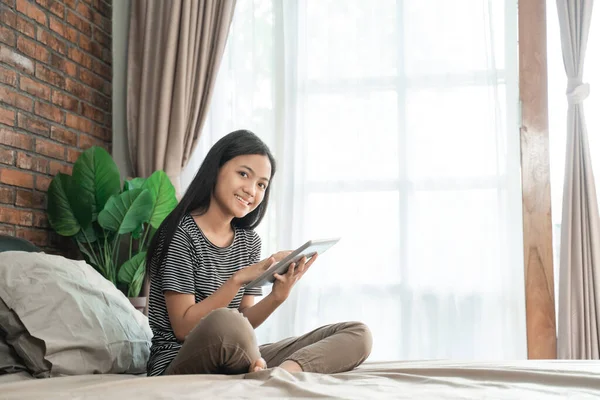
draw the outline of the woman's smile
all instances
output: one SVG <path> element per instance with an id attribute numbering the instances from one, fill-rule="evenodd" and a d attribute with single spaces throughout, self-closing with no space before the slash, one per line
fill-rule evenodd
<path id="1" fill-rule="evenodd" d="M 249 208 L 252 203 L 245 200 L 240 196 L 239 195 L 235 195 L 236 199 L 243 205 Z"/>

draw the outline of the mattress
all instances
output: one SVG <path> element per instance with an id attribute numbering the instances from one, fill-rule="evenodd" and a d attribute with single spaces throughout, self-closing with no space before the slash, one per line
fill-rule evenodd
<path id="1" fill-rule="evenodd" d="M 528 360 L 524 361 L 487 363 L 483 362 L 419 361 L 376 363 L 367 363 L 354 371 L 332 375 L 325 375 L 309 373 L 289 373 L 279 368 L 275 368 L 246 375 L 229 376 L 221 375 L 193 375 L 152 377 L 124 375 L 88 375 L 64 377 L 37 380 L 20 374 L 17 380 L 9 383 L 6 376 L 0 378 L 0 399 L 6 400 L 51 399 L 57 398 L 114 399 L 142 398 L 147 399 L 200 399 L 241 398 L 245 399 L 282 398 L 408 399 L 600 399 L 600 363 L 592 361 L 574 361 L 552 360 L 538 361 Z"/>

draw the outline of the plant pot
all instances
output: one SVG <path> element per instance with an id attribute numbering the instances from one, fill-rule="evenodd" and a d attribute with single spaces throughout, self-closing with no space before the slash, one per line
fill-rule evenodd
<path id="1" fill-rule="evenodd" d="M 143 313 L 145 313 L 145 311 L 147 303 L 147 297 L 135 297 L 133 298 L 129 297 L 129 300 L 134 307 L 138 310 Z"/>

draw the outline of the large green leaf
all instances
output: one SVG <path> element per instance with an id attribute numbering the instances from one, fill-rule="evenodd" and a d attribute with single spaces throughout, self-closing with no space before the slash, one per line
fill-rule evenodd
<path id="1" fill-rule="evenodd" d="M 76 185 L 80 187 L 83 192 L 87 192 L 91 201 L 92 216 L 92 220 L 96 220 L 98 215 L 103 209 L 109 198 L 120 193 L 120 176 L 118 168 L 108 152 L 100 147 L 95 146 L 90 148 L 81 154 L 75 163 L 73 169 L 73 179 Z"/>
<path id="2" fill-rule="evenodd" d="M 71 183 L 72 177 L 68 175 L 59 172 L 53 179 L 48 190 L 48 220 L 53 229 L 59 234 L 63 236 L 72 236 L 76 234 L 80 231 L 81 227 L 74 213 L 70 203 L 68 194 Z"/>
<path id="3" fill-rule="evenodd" d="M 146 252 L 144 251 L 135 255 L 121 266 L 118 275 L 118 282 L 125 283 L 128 285 L 128 297 L 137 297 L 141 290 L 145 273 L 145 264 Z"/>
<path id="4" fill-rule="evenodd" d="M 75 238 L 78 242 L 85 243 L 92 243 L 98 240 L 94 226 L 90 224 L 87 228 L 83 229 L 83 228 L 76 234 Z"/>
<path id="5" fill-rule="evenodd" d="M 131 284 L 128 285 L 128 297 L 138 297 L 141 291 L 142 286 L 144 281 L 145 271 L 145 261 L 144 265 L 136 271 L 136 273 Z"/>
<path id="6" fill-rule="evenodd" d="M 157 230 L 164 219 L 177 205 L 177 201 L 175 189 L 170 180 L 164 171 L 158 170 L 153 173 L 146 181 L 143 187 L 147 189 L 151 192 L 154 206 L 151 214 L 150 221 L 151 226 Z"/>
<path id="7" fill-rule="evenodd" d="M 142 188 L 146 180 L 146 178 L 138 178 L 140 177 L 129 180 L 125 180 L 124 185 L 123 191 L 127 191 L 128 190 Z"/>
<path id="8" fill-rule="evenodd" d="M 104 229 L 121 234 L 129 233 L 135 231 L 143 222 L 148 221 L 152 211 L 153 205 L 152 197 L 149 191 L 145 189 L 133 189 L 110 198 L 103 209 L 98 216 L 98 222 Z"/>
<path id="9" fill-rule="evenodd" d="M 99 272 L 104 275 L 102 269 L 101 271 L 101 266 L 97 265 L 95 261 L 96 259 L 96 255 L 92 252 L 90 250 L 87 246 L 89 246 L 79 241 L 77 241 L 77 244 L 81 252 L 85 257 L 87 263 L 91 265 Z"/>
<path id="10" fill-rule="evenodd" d="M 142 236 L 144 232 L 145 226 L 145 224 L 140 224 L 132 233 L 133 240 L 134 239 L 140 239 Z"/>
<path id="11" fill-rule="evenodd" d="M 87 229 L 87 230 L 91 229 L 91 225 L 93 217 L 93 205 L 94 201 L 93 197 L 89 192 L 82 190 L 82 188 L 78 186 L 72 177 L 68 185 L 68 198 L 74 215 L 80 225 L 82 230 Z"/>

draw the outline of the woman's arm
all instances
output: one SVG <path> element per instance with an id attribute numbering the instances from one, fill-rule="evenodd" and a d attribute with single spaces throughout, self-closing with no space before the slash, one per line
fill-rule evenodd
<path id="1" fill-rule="evenodd" d="M 185 294 L 174 291 L 164 291 L 166 304 L 170 322 L 177 339 L 183 341 L 192 329 L 198 324 L 201 319 L 212 311 L 219 308 L 227 307 L 239 291 L 242 285 L 252 281 L 262 273 L 275 262 L 275 258 L 271 257 L 238 271 L 230 278 L 217 290 L 205 299 L 196 304 L 194 294 Z"/>
<path id="2" fill-rule="evenodd" d="M 254 296 L 244 296 L 240 305 L 239 309 L 248 319 L 253 327 L 256 328 L 266 320 L 274 311 L 278 307 L 287 299 L 293 286 L 304 274 L 317 258 L 315 254 L 308 263 L 305 256 L 297 264 L 293 263 L 289 266 L 288 271 L 283 275 L 275 274 L 276 281 L 270 294 L 264 298 L 258 303 L 254 305 Z"/>
<path id="3" fill-rule="evenodd" d="M 192 294 L 184 294 L 171 291 L 164 292 L 170 322 L 177 339 L 183 341 L 189 333 L 198 323 L 201 319 L 212 311 L 219 308 L 227 307 L 233 299 L 240 289 L 242 284 L 232 277 L 228 280 L 218 289 L 212 294 L 205 299 L 198 303 L 195 303 L 195 296 Z"/>
<path id="4" fill-rule="evenodd" d="M 269 294 L 255 305 L 255 296 L 249 295 L 243 296 L 242 301 L 240 305 L 239 310 L 249 321 L 254 328 L 256 328 L 262 324 L 275 310 L 275 309 L 284 302 L 278 299 L 273 294 Z"/>

